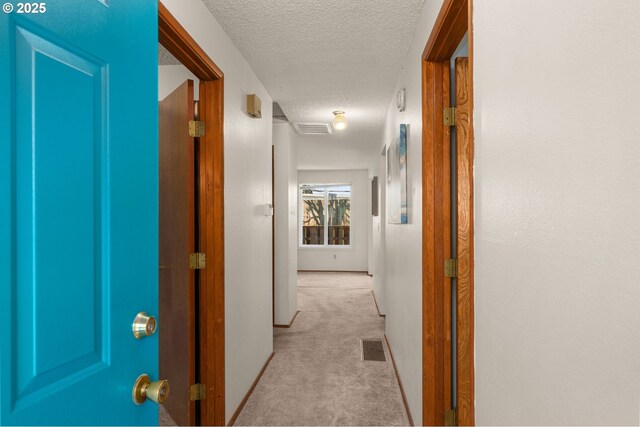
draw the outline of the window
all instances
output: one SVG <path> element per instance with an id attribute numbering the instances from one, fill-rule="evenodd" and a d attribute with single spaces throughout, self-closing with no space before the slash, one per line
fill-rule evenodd
<path id="1" fill-rule="evenodd" d="M 350 246 L 350 225 L 351 185 L 324 185 L 302 184 L 300 188 L 301 198 L 301 242 L 303 246 L 324 246 L 331 245 Z"/>

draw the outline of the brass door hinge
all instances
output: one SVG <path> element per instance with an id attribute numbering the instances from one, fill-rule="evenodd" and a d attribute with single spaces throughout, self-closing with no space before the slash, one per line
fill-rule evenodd
<path id="1" fill-rule="evenodd" d="M 189 268 L 195 270 L 204 269 L 206 265 L 206 257 L 204 253 L 193 253 L 189 254 Z"/>
<path id="2" fill-rule="evenodd" d="M 189 387 L 189 397 L 191 401 L 204 400 L 206 397 L 206 386 L 207 385 L 198 383 L 199 384 L 194 384 Z"/>
<path id="3" fill-rule="evenodd" d="M 193 120 L 189 122 L 189 136 L 194 137 L 201 137 L 205 135 L 205 123 L 201 121 L 197 121 Z"/>
<path id="4" fill-rule="evenodd" d="M 457 260 L 455 259 L 448 259 L 446 260 L 445 261 L 444 270 L 445 277 L 452 278 L 458 277 L 457 276 Z"/>
<path id="5" fill-rule="evenodd" d="M 457 426 L 457 410 L 455 409 L 450 409 L 445 412 L 444 417 L 444 425 L 447 426 Z"/>
<path id="6" fill-rule="evenodd" d="M 456 108 L 454 107 L 444 108 L 444 115 L 443 113 L 444 121 L 444 125 L 447 126 L 455 126 L 455 122 Z"/>

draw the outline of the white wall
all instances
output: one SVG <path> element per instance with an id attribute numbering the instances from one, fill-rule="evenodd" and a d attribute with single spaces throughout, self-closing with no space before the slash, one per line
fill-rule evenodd
<path id="1" fill-rule="evenodd" d="M 369 167 L 367 156 L 363 156 L 363 151 L 362 147 L 354 144 L 354 140 L 349 139 L 348 135 L 342 135 L 334 133 L 333 135 L 300 135 L 296 133 L 295 137 L 298 148 L 298 169 L 303 170 L 311 170 L 366 169 Z"/>
<path id="2" fill-rule="evenodd" d="M 400 113 L 396 107 L 395 92 L 389 107 L 383 136 L 379 148 L 370 161 L 370 170 L 379 174 L 382 188 L 386 186 L 384 157 L 379 155 L 383 147 L 399 137 L 399 124 L 404 123 L 409 124 L 407 179 L 409 224 L 384 224 L 384 216 L 373 221 L 375 269 L 374 276 L 374 293 L 386 315 L 386 333 L 390 343 L 414 421 L 420 424 L 422 419 L 422 290 L 422 242 L 421 205 L 422 201 L 421 136 L 422 129 L 421 116 L 421 56 L 443 0 L 426 1 L 411 47 L 403 64 L 403 70 L 396 86 L 396 91 L 402 87 L 406 89 L 406 110 Z M 381 205 L 381 214 L 386 210 Z"/>
<path id="3" fill-rule="evenodd" d="M 347 248 L 336 247 L 326 248 L 298 248 L 298 270 L 367 271 L 368 267 L 367 255 L 368 251 L 368 216 L 370 212 L 369 197 L 370 187 L 367 170 L 298 171 L 298 184 L 352 184 L 351 217 L 351 247 Z"/>
<path id="4" fill-rule="evenodd" d="M 379 191 L 378 210 L 379 215 L 376 218 L 370 215 L 371 221 L 369 225 L 371 238 L 370 245 L 370 273 L 372 276 L 372 286 L 380 314 L 386 314 L 385 276 L 386 216 L 386 156 L 379 154 L 374 154 L 371 160 L 371 167 L 369 171 L 369 177 L 378 176 Z"/>
<path id="5" fill-rule="evenodd" d="M 194 75 L 183 65 L 178 64 L 176 65 L 160 65 L 158 68 L 158 100 L 161 101 L 172 92 L 187 79 L 190 79 L 194 81 L 194 100 L 199 100 L 199 79 Z"/>
<path id="6" fill-rule="evenodd" d="M 474 2 L 475 172 L 476 411 L 478 424 L 564 424 L 639 425 L 640 408 L 640 221 L 640 40 L 640 2 L 633 0 L 493 0 Z"/>
<path id="7" fill-rule="evenodd" d="M 273 124 L 273 141 L 275 148 L 275 258 L 275 323 L 279 325 L 288 325 L 297 311 L 297 245 L 298 192 L 297 177 L 295 133 L 288 123 Z"/>
<path id="8" fill-rule="evenodd" d="M 247 63 L 200 0 L 162 0 L 164 4 L 224 73 L 225 202 L 225 263 L 226 419 L 230 418 L 272 351 L 272 289 L 271 217 L 264 216 L 264 204 L 271 202 L 272 99 Z M 254 119 L 246 114 L 246 94 L 256 93 L 262 99 L 263 119 Z"/>

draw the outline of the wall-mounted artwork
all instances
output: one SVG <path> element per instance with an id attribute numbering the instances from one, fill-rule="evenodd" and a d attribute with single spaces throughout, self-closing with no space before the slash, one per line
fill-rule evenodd
<path id="1" fill-rule="evenodd" d="M 387 149 L 387 207 L 388 223 L 393 224 L 408 224 L 407 193 L 407 148 L 408 128 L 408 124 L 400 124 L 400 130 L 399 137 L 394 139 Z"/>

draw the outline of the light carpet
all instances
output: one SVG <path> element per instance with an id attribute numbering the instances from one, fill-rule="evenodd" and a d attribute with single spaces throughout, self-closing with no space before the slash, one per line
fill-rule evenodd
<path id="1" fill-rule="evenodd" d="M 384 339 L 384 318 L 378 316 L 372 295 L 370 278 L 366 274 L 348 273 L 298 273 L 298 307 L 300 311 L 290 329 L 274 329 L 274 349 L 275 355 L 237 419 L 234 425 L 408 425 L 408 419 L 388 350 L 385 342 L 386 362 L 361 361 L 361 339 Z"/>

